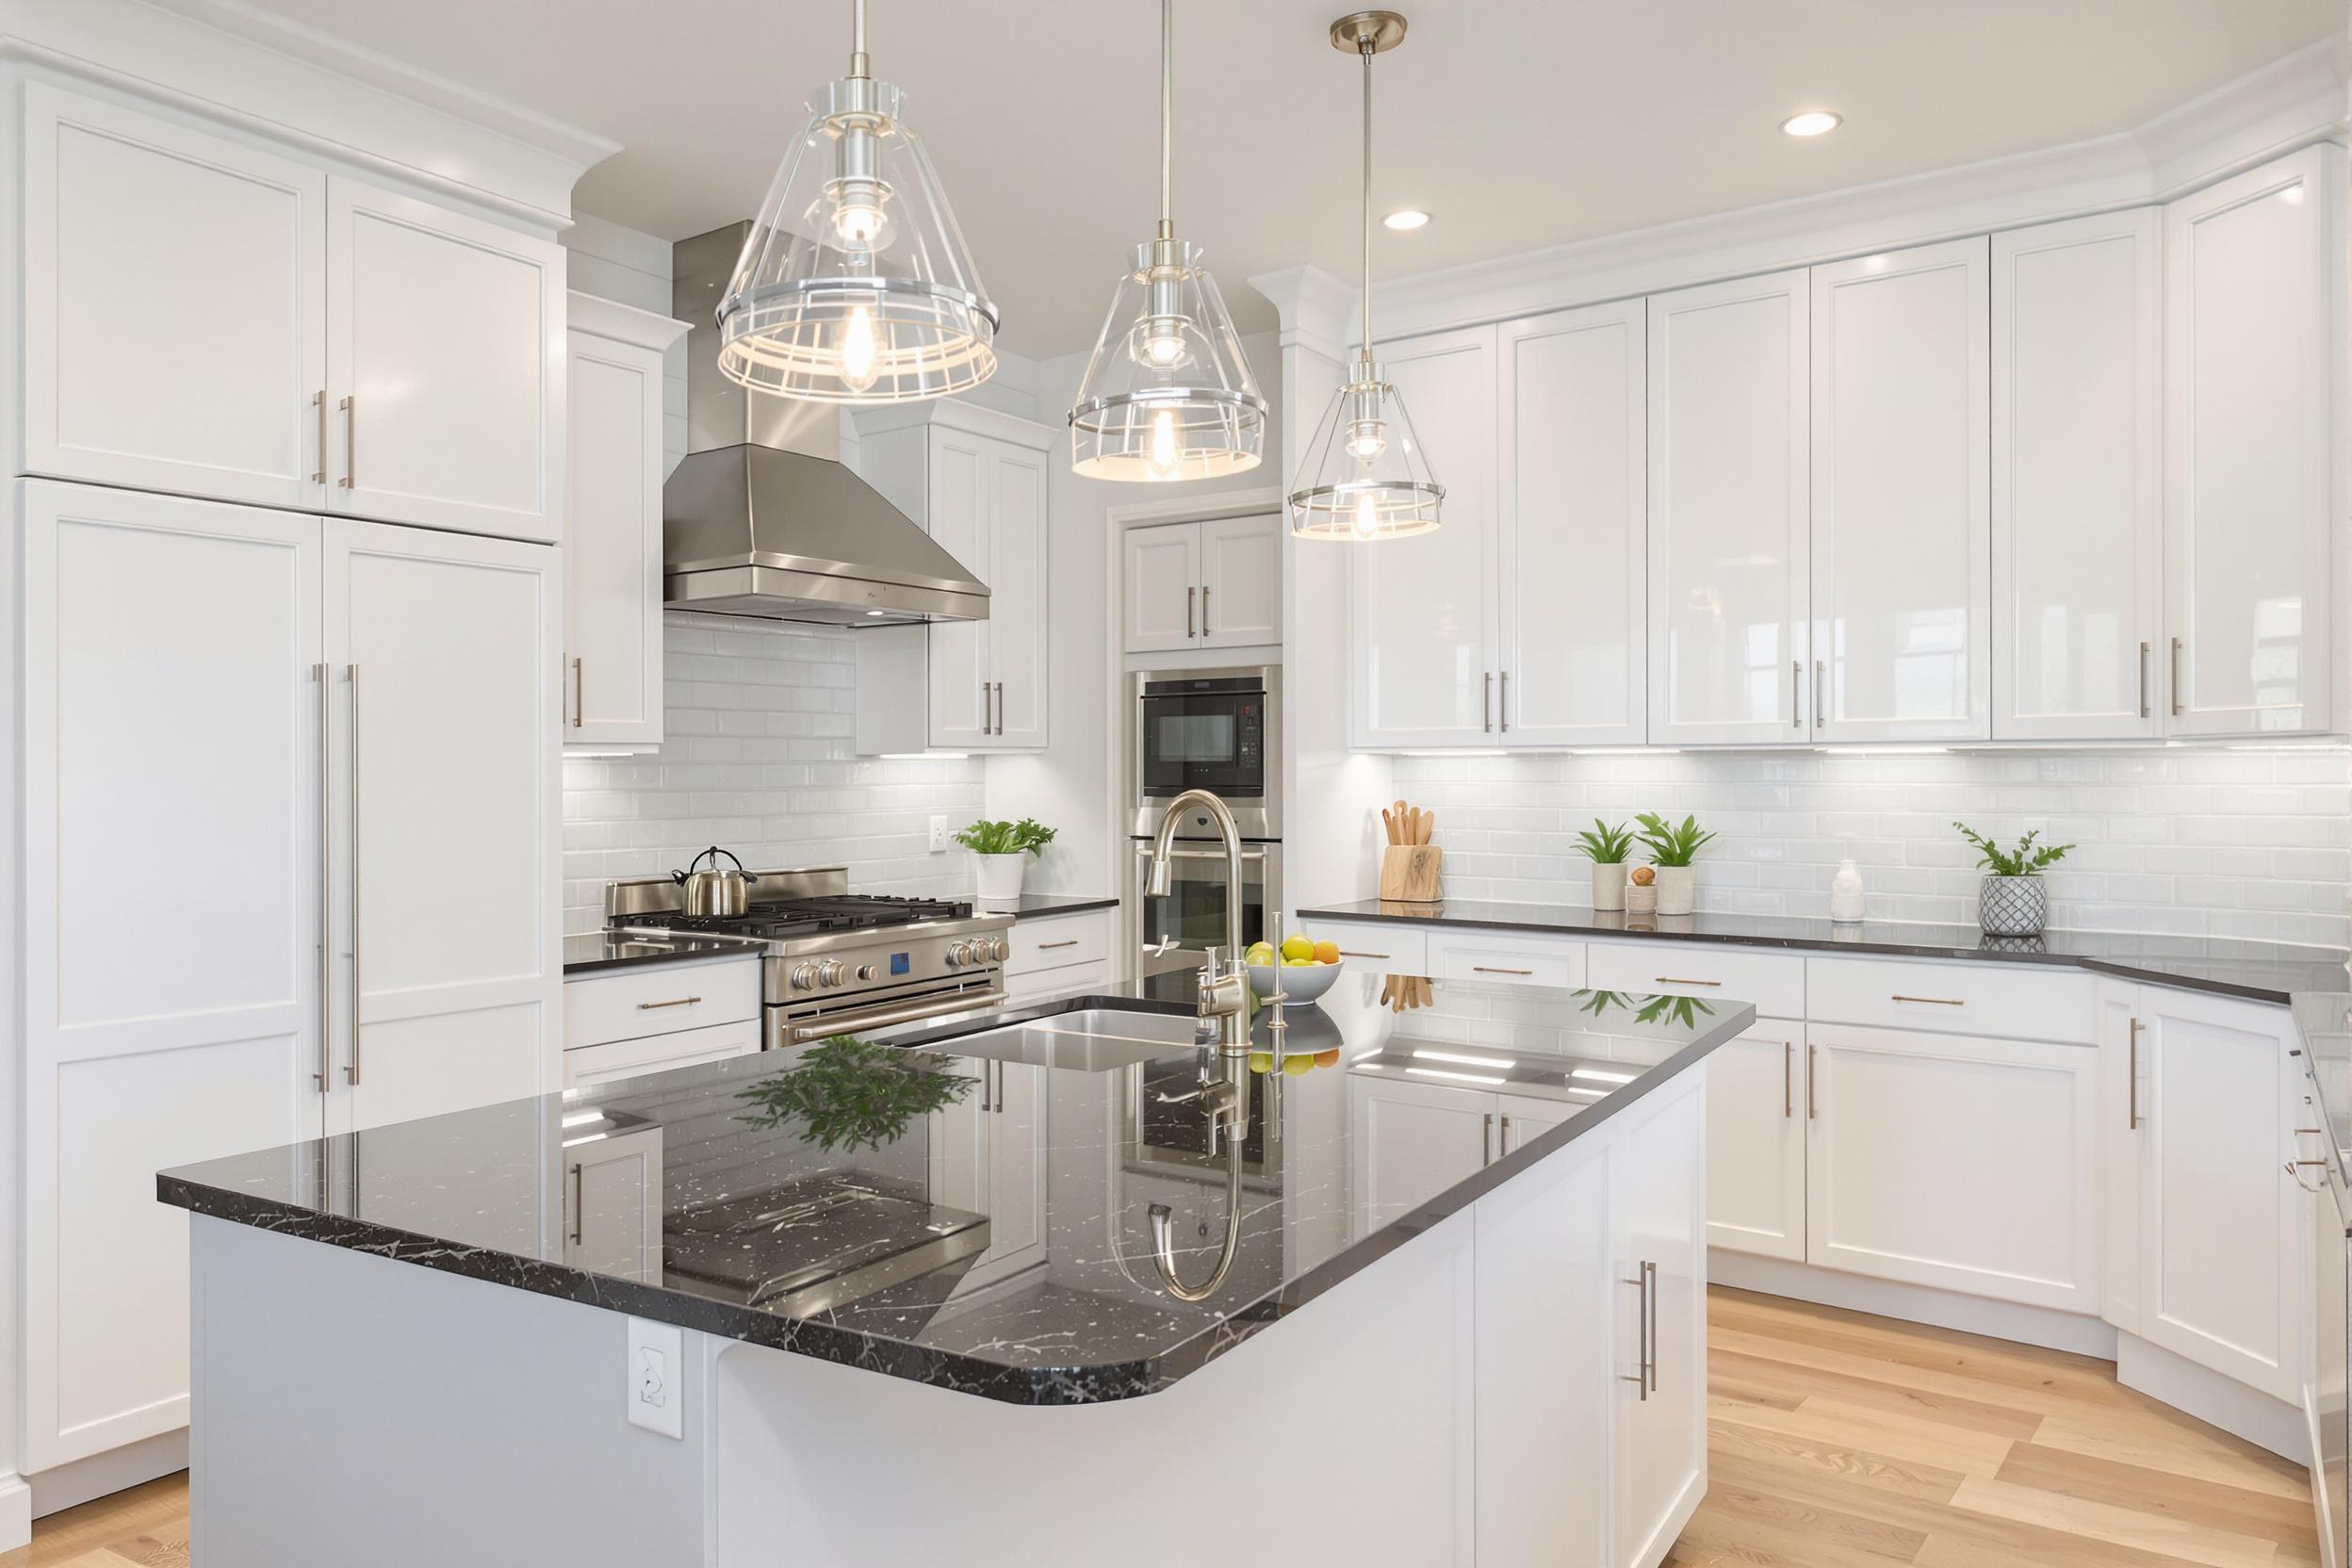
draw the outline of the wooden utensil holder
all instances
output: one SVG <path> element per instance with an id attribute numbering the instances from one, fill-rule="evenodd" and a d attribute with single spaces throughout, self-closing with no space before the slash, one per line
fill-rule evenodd
<path id="1" fill-rule="evenodd" d="M 1443 855 L 1442 847 L 1429 844 L 1391 844 L 1384 848 L 1379 884 L 1379 897 L 1385 902 L 1433 903 L 1441 899 L 1439 884 Z"/>

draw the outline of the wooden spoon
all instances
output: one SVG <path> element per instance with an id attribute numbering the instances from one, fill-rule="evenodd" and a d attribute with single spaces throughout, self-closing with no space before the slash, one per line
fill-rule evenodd
<path id="1" fill-rule="evenodd" d="M 1389 808 L 1383 807 L 1380 811 L 1386 832 L 1387 842 L 1393 846 L 1399 842 L 1397 825 Z"/>

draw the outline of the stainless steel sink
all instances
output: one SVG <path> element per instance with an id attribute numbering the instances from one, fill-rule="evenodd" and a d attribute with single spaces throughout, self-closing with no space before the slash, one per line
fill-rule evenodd
<path id="1" fill-rule="evenodd" d="M 1087 1071 L 1108 1071 L 1192 1051 L 1198 1021 L 1188 1015 L 1092 1007 L 926 1044 L 918 1049 L 952 1055 Z"/>

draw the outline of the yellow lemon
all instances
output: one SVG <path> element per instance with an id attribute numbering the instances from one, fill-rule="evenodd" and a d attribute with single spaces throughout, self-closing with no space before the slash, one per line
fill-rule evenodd
<path id="1" fill-rule="evenodd" d="M 1303 1076 L 1312 1070 L 1315 1064 L 1312 1054 L 1286 1055 L 1282 1062 L 1282 1070 L 1286 1076 Z"/>
<path id="2" fill-rule="evenodd" d="M 1282 948 L 1282 957 L 1287 960 L 1297 960 L 1312 958 L 1315 951 L 1315 943 L 1302 935 L 1293 934 L 1285 939 Z"/>

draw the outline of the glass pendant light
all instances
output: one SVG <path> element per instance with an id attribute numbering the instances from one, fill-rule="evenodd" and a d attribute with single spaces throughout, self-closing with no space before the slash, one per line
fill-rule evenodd
<path id="1" fill-rule="evenodd" d="M 1411 536 L 1437 530 L 1445 489 L 1437 481 L 1414 433 L 1403 398 L 1372 358 L 1371 66 L 1374 56 L 1396 47 L 1406 34 L 1405 19 L 1393 11 L 1364 11 L 1341 18 L 1330 28 L 1333 46 L 1359 56 L 1363 68 L 1363 243 L 1362 350 L 1308 444 L 1288 500 L 1293 534 L 1303 539 L 1372 541 Z"/>
<path id="2" fill-rule="evenodd" d="M 801 137 L 788 149 L 717 311 L 720 369 L 750 389 L 809 400 L 858 405 L 913 401 L 966 391 L 989 378 L 998 367 L 992 341 L 998 323 L 925 148 L 902 118 L 903 93 L 869 76 L 865 0 L 854 0 L 854 46 L 849 75 L 826 85 Z"/>
<path id="3" fill-rule="evenodd" d="M 1171 215 L 1172 101 L 1172 0 L 1162 0 L 1161 146 L 1160 218 L 1155 239 L 1136 246 L 1132 269 L 1122 276 L 1070 415 L 1072 471 L 1090 478 L 1140 482 L 1185 481 L 1239 473 L 1256 466 L 1262 457 L 1266 407 L 1223 302 L 1195 246 L 1176 238 Z"/>

